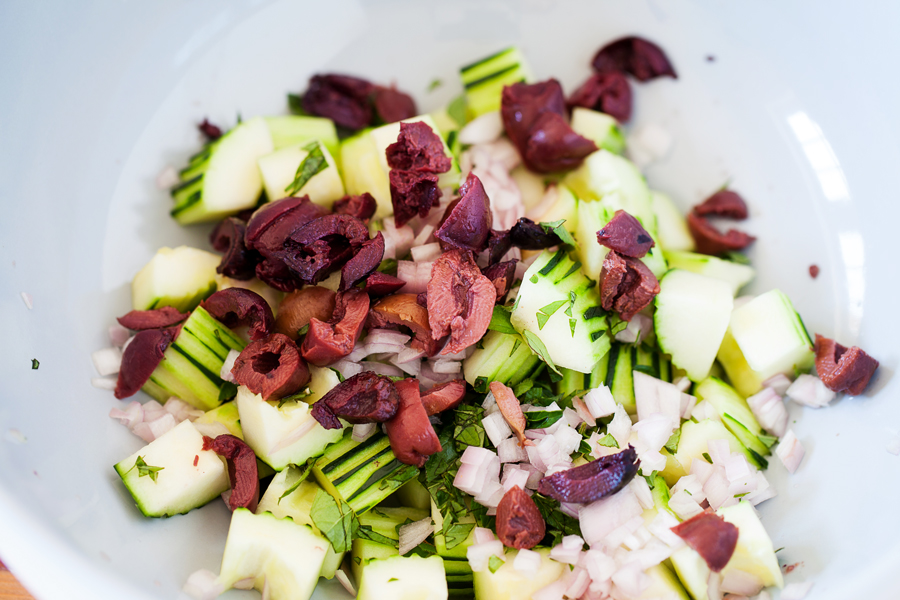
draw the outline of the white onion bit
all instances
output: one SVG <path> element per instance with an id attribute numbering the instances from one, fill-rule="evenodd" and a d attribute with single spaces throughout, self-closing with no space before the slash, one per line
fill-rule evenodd
<path id="1" fill-rule="evenodd" d="M 32 295 L 26 292 L 21 292 L 22 299 L 28 310 L 33 310 L 33 299 Z"/>
<path id="2" fill-rule="evenodd" d="M 520 549 L 513 563 L 513 568 L 521 572 L 530 573 L 535 573 L 540 569 L 542 560 L 541 554 L 535 551 L 524 549 Z"/>
<path id="3" fill-rule="evenodd" d="M 357 424 L 353 426 L 351 437 L 355 441 L 360 443 L 365 441 L 375 433 L 377 429 L 377 425 L 374 423 L 366 423 L 364 424 Z"/>
<path id="4" fill-rule="evenodd" d="M 232 373 L 232 369 L 236 360 L 240 354 L 238 350 L 231 349 L 226 357 L 220 370 L 220 377 L 225 381 L 236 383 L 236 382 Z"/>
<path id="5" fill-rule="evenodd" d="M 805 451 L 803 447 L 792 430 L 788 430 L 776 449 L 776 454 L 787 469 L 792 474 L 796 472 L 805 455 Z"/>
<path id="6" fill-rule="evenodd" d="M 811 375 L 801 374 L 791 385 L 786 391 L 786 395 L 793 401 L 803 405 L 815 408 L 820 408 L 826 406 L 835 398 L 836 394 L 825 386 L 823 382 L 818 378 Z"/>
<path id="7" fill-rule="evenodd" d="M 93 387 L 100 389 L 111 391 L 115 390 L 117 383 L 116 378 L 102 377 L 98 377 L 94 378 L 91 378 L 90 382 Z"/>
<path id="8" fill-rule="evenodd" d="M 212 600 L 224 592 L 225 590 L 224 586 L 220 583 L 216 574 L 206 569 L 201 569 L 191 574 L 182 589 L 188 595 L 196 600 Z"/>
<path id="9" fill-rule="evenodd" d="M 118 373 L 121 367 L 123 353 L 118 347 L 110 347 L 95 351 L 91 355 L 91 359 L 98 374 L 102 376 L 112 375 Z"/>

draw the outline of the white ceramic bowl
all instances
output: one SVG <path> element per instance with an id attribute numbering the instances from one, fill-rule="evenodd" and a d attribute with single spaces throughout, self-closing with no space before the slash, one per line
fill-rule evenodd
<path id="1" fill-rule="evenodd" d="M 789 478 L 778 463 L 770 471 L 779 495 L 760 507 L 783 563 L 801 563 L 786 581 L 813 580 L 811 599 L 894 599 L 900 578 L 900 511 L 895 510 L 900 459 L 884 450 L 900 424 L 895 373 L 897 357 L 897 183 L 900 90 L 894 60 L 900 53 L 898 6 L 887 2 L 566 1 L 280 1 L 5 3 L 0 7 L 0 308 L 6 334 L 0 352 L 0 555 L 38 598 L 176 598 L 188 574 L 201 567 L 217 571 L 230 516 L 221 502 L 169 520 L 142 519 L 111 467 L 140 446 L 140 441 L 106 415 L 117 402 L 110 393 L 90 388 L 90 352 L 106 345 L 106 326 L 129 308 L 128 281 L 160 245 L 201 242 L 206 230 L 180 228 L 167 215 L 170 199 L 154 186 L 154 178 L 166 164 L 180 164 L 199 144 L 194 124 L 205 116 L 230 125 L 237 116 L 284 112 L 286 91 L 302 91 L 309 74 L 323 69 L 352 72 L 414 92 L 422 109 L 435 108 L 460 92 L 455 68 L 512 42 L 521 45 L 539 77 L 557 76 L 569 91 L 589 74 L 588 60 L 601 44 L 622 34 L 640 33 L 666 48 L 680 77 L 637 86 L 634 124 L 658 122 L 676 137 L 672 155 L 647 171 L 652 186 L 670 192 L 685 209 L 729 180 L 752 204 L 748 229 L 759 238 L 751 254 L 759 273 L 755 291 L 779 287 L 792 297 L 811 331 L 834 336 L 844 344 L 858 343 L 883 363 L 866 396 L 841 400 L 823 411 L 792 409 L 795 430 L 809 453 L 798 473 Z M 814 282 L 806 272 L 811 263 L 823 271 Z M 19 293 L 32 294 L 35 308 L 27 309 Z M 435 77 L 444 83 L 434 93 L 426 90 Z"/>

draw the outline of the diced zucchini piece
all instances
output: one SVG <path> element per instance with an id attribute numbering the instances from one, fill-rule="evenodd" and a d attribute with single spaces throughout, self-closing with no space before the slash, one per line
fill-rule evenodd
<path id="1" fill-rule="evenodd" d="M 729 328 L 726 332 L 717 355 L 718 364 L 721 364 L 729 380 L 738 392 L 745 397 L 750 397 L 762 389 L 762 380 L 756 372 L 751 369 L 735 340 Z"/>
<path id="2" fill-rule="evenodd" d="M 474 574 L 474 587 L 476 600 L 530 600 L 534 593 L 560 578 L 568 567 L 563 563 L 557 562 L 549 558 L 549 549 L 542 548 L 533 550 L 541 554 L 541 567 L 535 572 L 525 572 L 515 569 L 513 564 L 518 553 L 518 550 L 507 550 L 503 558 L 504 562 L 493 574 L 489 568 Z"/>
<path id="3" fill-rule="evenodd" d="M 478 348 L 463 362 L 463 371 L 466 381 L 480 393 L 486 393 L 489 384 L 494 381 L 499 381 L 505 385 L 514 386 L 530 376 L 544 364 L 519 335 L 502 333 L 498 331 L 489 331 L 482 339 Z"/>
<path id="4" fill-rule="evenodd" d="M 751 574 L 759 578 L 765 587 L 774 586 L 781 588 L 784 584 L 783 578 L 772 543 L 752 505 L 745 502 L 718 510 L 718 514 L 738 528 L 739 535 L 735 551 L 730 561 L 720 574 L 725 578 L 730 570 L 738 570 Z M 710 573 L 708 566 L 698 553 L 689 547 L 685 547 L 672 554 L 670 559 L 676 573 L 694 600 L 707 600 L 708 596 L 707 584 Z"/>
<path id="5" fill-rule="evenodd" d="M 302 481 L 291 492 L 287 493 L 296 483 L 300 476 L 300 470 L 296 467 L 290 466 L 274 475 L 263 497 L 259 501 L 256 513 L 261 514 L 268 512 L 280 519 L 289 517 L 297 524 L 310 526 L 316 534 L 321 534 L 315 526 L 310 515 L 312 505 L 316 495 L 321 489 L 312 479 L 308 478 Z M 333 578 L 343 559 L 345 553 L 336 553 L 329 542 L 326 555 L 319 575 L 328 579 Z"/>
<path id="6" fill-rule="evenodd" d="M 756 420 L 745 399 L 738 394 L 732 387 L 715 377 L 710 377 L 694 387 L 694 394 L 699 401 L 706 400 L 712 404 L 722 418 L 724 424 L 741 442 L 744 446 L 763 456 L 770 454 L 769 446 L 762 442 L 758 436 L 763 433 L 762 428 Z"/>
<path id="7" fill-rule="evenodd" d="M 177 426 L 138 451 L 115 465 L 115 469 L 143 514 L 149 517 L 165 517 L 186 513 L 213 500 L 230 487 L 227 471 L 223 462 L 214 451 L 203 450 L 203 437 L 194 427 L 190 421 L 184 421 Z"/>
<path id="8" fill-rule="evenodd" d="M 650 586 L 644 591 L 639 600 L 656 600 L 660 599 L 673 600 L 690 600 L 690 596 L 681 583 L 675 573 L 664 564 L 666 563 L 661 563 L 648 568 L 645 572 L 650 578 Z"/>
<path id="9" fill-rule="evenodd" d="M 557 198 L 553 205 L 542 215 L 534 220 L 538 222 L 554 222 L 560 220 L 565 220 L 564 225 L 565 229 L 574 235 L 576 233 L 578 224 L 578 207 L 579 201 L 569 188 L 562 184 L 557 184 Z"/>
<path id="10" fill-rule="evenodd" d="M 636 406 L 633 375 L 636 351 L 634 346 L 613 342 L 609 351 L 602 361 L 598 362 L 591 374 L 591 387 L 598 387 L 604 385 L 609 388 L 616 402 L 623 405 L 627 412 L 632 415 L 636 414 Z"/>
<path id="11" fill-rule="evenodd" d="M 397 490 L 397 497 L 402 505 L 421 510 L 431 511 L 431 496 L 426 487 L 417 479 L 412 479 Z"/>
<path id="12" fill-rule="evenodd" d="M 343 180 L 347 194 L 358 195 L 368 192 L 376 199 L 377 205 L 376 218 L 381 218 L 392 215 L 393 210 L 390 192 L 388 174 L 381 164 L 374 141 L 368 129 L 352 137 L 343 139 L 340 152 L 342 165 L 352 166 L 343 170 Z"/>
<path id="13" fill-rule="evenodd" d="M 334 157 L 339 150 L 340 144 L 334 122 L 330 119 L 321 117 L 290 115 L 279 116 L 265 117 L 265 121 L 269 129 L 274 150 L 279 150 L 288 147 L 306 144 L 313 140 L 320 140 Z"/>
<path id="14" fill-rule="evenodd" d="M 597 232 L 605 226 L 614 215 L 614 211 L 602 203 L 594 201 L 580 201 L 577 207 L 577 228 L 574 235 L 577 241 L 576 251 L 581 262 L 584 273 L 599 280 L 603 262 L 609 249 L 597 242 Z"/>
<path id="15" fill-rule="evenodd" d="M 665 251 L 693 251 L 696 247 L 687 225 L 685 217 L 668 195 L 657 191 L 651 191 L 651 206 L 656 218 L 658 234 L 657 241 Z"/>
<path id="16" fill-rule="evenodd" d="M 730 321 L 730 332 L 748 366 L 761 381 L 780 373 L 793 376 L 796 371 L 805 371 L 812 367 L 815 359 L 812 343 L 801 319 L 787 296 L 777 289 L 765 293 L 742 305 L 733 311 Z M 729 365 L 722 362 L 730 376 Z"/>
<path id="17" fill-rule="evenodd" d="M 255 451 L 256 456 L 277 471 L 281 471 L 289 464 L 301 465 L 311 458 L 321 455 L 327 446 L 341 438 L 343 429 L 326 430 L 311 416 L 309 403 L 301 401 L 287 401 L 279 408 L 280 401 L 264 401 L 261 396 L 253 393 L 243 386 L 239 386 L 236 400 L 246 443 Z"/>
<path id="18" fill-rule="evenodd" d="M 564 181 L 582 201 L 601 200 L 605 206 L 613 211 L 622 209 L 638 219 L 652 237 L 656 238 L 656 218 L 652 209 L 650 192 L 645 180 L 636 166 L 625 158 L 602 149 L 589 155 L 581 166 L 567 175 Z"/>
<path id="19" fill-rule="evenodd" d="M 312 144 L 319 144 L 327 166 L 309 179 L 301 189 L 292 195 L 297 196 L 309 196 L 311 201 L 330 209 L 334 201 L 344 197 L 344 186 L 335 161 L 326 146 L 317 140 L 305 144 L 286 147 L 264 156 L 258 160 L 259 167 L 263 180 L 267 196 L 272 201 L 288 196 L 287 192 L 294 180 L 299 167 L 310 153 Z"/>
<path id="20" fill-rule="evenodd" d="M 273 151 L 273 143 L 266 121 L 260 116 L 237 125 L 208 148 L 202 163 L 189 165 L 188 169 L 182 172 L 183 183 L 171 191 L 176 203 L 171 212 L 172 216 L 182 225 L 200 222 L 215 221 L 255 205 L 262 191 L 262 181 L 257 163 L 259 158 Z"/>
<path id="21" fill-rule="evenodd" d="M 743 446 L 738 439 L 719 422 L 707 419 L 699 422 L 687 421 L 682 425 L 678 448 L 674 455 L 674 462 L 667 461 L 667 466 L 662 474 L 667 482 L 676 481 L 680 477 L 690 473 L 691 465 L 694 459 L 705 460 L 704 453 L 708 454 L 708 441 L 723 439 L 727 441 L 731 452 L 743 453 L 750 463 L 762 469 L 766 468 L 765 462 L 759 464 L 759 458 Z"/>
<path id="22" fill-rule="evenodd" d="M 339 441 L 329 446 L 321 457 L 316 461 L 313 471 L 316 479 L 323 489 L 335 497 L 342 499 L 358 514 L 365 513 L 394 492 L 404 484 L 418 475 L 419 469 L 414 466 L 401 463 L 396 458 L 391 448 L 389 439 L 382 433 L 378 432 L 362 443 L 354 441 L 351 436 L 351 429 L 347 428 Z"/>
<path id="23" fill-rule="evenodd" d="M 216 291 L 216 269 L 221 261 L 221 257 L 209 252 L 185 246 L 180 246 L 175 248 L 162 247 L 146 265 L 137 273 L 132 282 L 132 305 L 134 310 L 149 310 L 171 305 L 182 312 L 190 311 L 203 300 Z"/>
<path id="24" fill-rule="evenodd" d="M 382 600 L 386 599 L 407 600 L 447 600 L 448 594 L 446 577 L 443 560 L 437 556 L 426 558 L 415 556 L 396 556 L 370 562 L 363 570 L 359 585 L 358 600 Z"/>
<path id="25" fill-rule="evenodd" d="M 328 367 L 317 367 L 310 364 L 309 367 L 311 377 L 308 386 L 309 395 L 302 399 L 309 404 L 312 404 L 326 395 L 329 391 L 340 383 L 340 379 L 336 371 Z"/>
<path id="26" fill-rule="evenodd" d="M 755 271 L 753 267 L 725 260 L 712 256 L 683 251 L 675 251 L 665 250 L 664 255 L 671 269 L 677 268 L 724 281 L 730 285 L 735 296 L 737 295 L 741 288 L 750 282 L 755 276 Z"/>
<path id="27" fill-rule="evenodd" d="M 594 142 L 597 147 L 619 155 L 623 154 L 625 147 L 625 139 L 615 118 L 607 114 L 597 111 L 582 107 L 573 107 L 570 125 L 574 132 Z"/>
<path id="28" fill-rule="evenodd" d="M 655 330 L 660 349 L 671 356 L 673 365 L 685 370 L 692 381 L 701 381 L 708 376 L 725 333 L 733 307 L 733 298 L 730 285 L 719 280 L 678 269 L 672 269 L 660 281 L 661 290 L 656 299 Z"/>
<path id="29" fill-rule="evenodd" d="M 175 396 L 201 410 L 210 410 L 220 405 L 220 389 L 224 382 L 220 377 L 220 372 L 230 350 L 242 350 L 246 344 L 229 329 L 211 317 L 206 310 L 198 306 L 183 324 L 177 337 L 164 353 L 164 358 L 153 372 L 143 390 L 162 402 L 171 396 Z"/>
<path id="30" fill-rule="evenodd" d="M 231 434 L 243 440 L 243 435 L 236 403 L 232 402 L 228 402 L 218 407 L 208 411 L 193 422 L 197 424 L 207 424 L 218 423 Z"/>
<path id="31" fill-rule="evenodd" d="M 609 351 L 610 341 L 607 332 L 606 312 L 600 308 L 600 299 L 595 282 L 587 278 L 580 270 L 581 265 L 568 257 L 565 250 L 561 249 L 555 253 L 544 251 L 525 273 L 511 316 L 511 322 L 514 328 L 521 333 L 534 351 L 541 355 L 542 350 L 534 346 L 541 345 L 555 365 L 590 374 L 592 367 Z"/>
<path id="32" fill-rule="evenodd" d="M 503 87 L 519 82 L 530 83 L 533 79 L 530 68 L 520 50 L 515 47 L 510 47 L 460 68 L 460 75 L 466 96 L 469 118 L 472 119 L 483 114 L 500 108 Z"/>
<path id="33" fill-rule="evenodd" d="M 329 545 L 325 538 L 315 533 L 310 526 L 296 523 L 289 518 L 280 519 L 269 513 L 255 514 L 244 508 L 238 508 L 233 514 L 224 552 L 219 580 L 227 589 L 240 580 L 252 579 L 254 588 L 260 591 L 266 590 L 265 595 L 272 600 L 308 600 L 314 591 Z"/>

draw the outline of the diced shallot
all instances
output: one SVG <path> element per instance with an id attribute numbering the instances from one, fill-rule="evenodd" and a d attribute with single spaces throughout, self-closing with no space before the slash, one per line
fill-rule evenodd
<path id="1" fill-rule="evenodd" d="M 532 594 L 531 600 L 562 600 L 567 587 L 566 583 L 561 578 L 551 583 Z"/>
<path id="2" fill-rule="evenodd" d="M 586 570 L 576 567 L 564 577 L 564 581 L 568 584 L 564 593 L 564 598 L 581 598 L 587 591 L 590 584 L 590 577 Z"/>
<path id="3" fill-rule="evenodd" d="M 121 367 L 123 352 L 117 347 L 110 347 L 93 352 L 91 356 L 94 366 L 99 375 L 104 376 L 112 375 L 119 372 Z"/>
<path id="4" fill-rule="evenodd" d="M 613 435 L 620 449 L 626 447 L 632 430 L 632 421 L 622 405 L 617 404 L 615 410 L 613 420 L 608 424 L 607 429 L 608 434 Z"/>
<path id="5" fill-rule="evenodd" d="M 492 556 L 503 558 L 504 554 L 504 548 L 503 543 L 499 540 L 495 539 L 490 541 L 473 544 L 467 548 L 466 555 L 470 566 L 473 572 L 481 572 L 487 570 L 489 561 Z"/>
<path id="6" fill-rule="evenodd" d="M 796 472 L 805 455 L 805 450 L 797 438 L 792 430 L 788 430 L 784 437 L 781 440 L 775 452 L 788 471 L 792 474 Z"/>
<path id="7" fill-rule="evenodd" d="M 219 581 L 218 576 L 214 573 L 205 569 L 201 569 L 191 574 L 182 589 L 184 593 L 196 600 L 213 600 L 224 592 L 225 588 Z"/>
<path id="8" fill-rule="evenodd" d="M 435 242 L 419 246 L 414 246 L 411 250 L 412 258 L 415 263 L 431 263 L 441 255 L 442 251 L 439 243 Z"/>
<path id="9" fill-rule="evenodd" d="M 632 488 L 626 486 L 616 493 L 587 505 L 579 512 L 579 521 L 583 537 L 591 547 L 599 546 L 612 531 L 632 518 L 641 514 L 643 510 Z"/>
<path id="10" fill-rule="evenodd" d="M 688 519 L 704 511 L 695 499 L 690 496 L 686 491 L 682 490 L 674 493 L 670 496 L 668 507 L 682 519 Z"/>
<path id="11" fill-rule="evenodd" d="M 427 291 L 427 285 L 431 277 L 432 262 L 416 262 L 400 260 L 397 267 L 397 277 L 407 282 L 401 290 L 405 293 L 413 293 L 418 294 Z"/>
<path id="12" fill-rule="evenodd" d="M 357 595 L 357 591 L 350 578 L 345 571 L 341 568 L 335 572 L 335 578 L 341 585 L 351 596 L 356 597 Z"/>
<path id="13" fill-rule="evenodd" d="M 427 539 L 434 531 L 434 525 L 430 516 L 420 520 L 400 526 L 398 530 L 399 540 L 399 555 L 403 556 Z"/>
<path id="14" fill-rule="evenodd" d="M 614 584 L 620 589 L 622 593 L 631 598 L 639 598 L 650 585 L 650 578 L 643 571 L 638 563 L 631 563 L 621 567 L 613 574 L 611 578 Z"/>
<path id="15" fill-rule="evenodd" d="M 535 551 L 527 549 L 520 549 L 513 563 L 513 568 L 521 572 L 530 573 L 535 573 L 540 569 L 542 560 L 541 554 Z"/>
<path id="16" fill-rule="evenodd" d="M 512 431 L 500 412 L 496 412 L 486 416 L 482 421 L 482 425 L 486 434 L 493 446 L 499 449 L 502 442 L 512 436 Z M 501 462 L 511 462 L 505 460 L 501 457 Z"/>
<path id="17" fill-rule="evenodd" d="M 524 490 L 526 487 L 530 474 L 527 470 L 520 468 L 516 465 L 508 464 L 504 469 L 503 476 L 501 480 L 501 483 L 504 493 L 517 486 Z"/>
<path id="18" fill-rule="evenodd" d="M 486 112 L 468 123 L 460 130 L 457 138 L 460 143 L 468 145 L 485 144 L 498 139 L 503 134 L 503 123 L 500 114 L 500 110 Z"/>
<path id="19" fill-rule="evenodd" d="M 835 392 L 827 388 L 823 382 L 818 378 L 811 375 L 803 374 L 796 379 L 786 391 L 786 395 L 793 401 L 803 405 L 815 408 L 820 408 L 829 404 L 836 396 Z"/>
<path id="20" fill-rule="evenodd" d="M 407 224 L 399 228 L 396 227 L 394 217 L 382 219 L 384 228 L 382 232 L 385 244 L 384 258 L 400 259 L 405 257 L 414 243 L 415 234 L 411 226 Z M 403 292 L 409 292 L 405 287 Z M 402 278 L 398 271 L 398 277 Z"/>
<path id="21" fill-rule="evenodd" d="M 789 416 L 781 396 L 772 388 L 764 387 L 762 391 L 747 398 L 747 403 L 760 425 L 770 434 L 780 437 L 784 435 L 787 428 Z"/>
<path id="22" fill-rule="evenodd" d="M 779 373 L 769 378 L 762 383 L 763 387 L 771 389 L 780 396 L 784 396 L 787 390 L 791 386 L 792 380 L 782 373 Z"/>
<path id="23" fill-rule="evenodd" d="M 142 421 L 143 417 L 143 411 L 140 403 L 136 401 L 132 401 L 124 410 L 117 408 L 112 408 L 109 413 L 109 417 L 119 420 L 121 424 L 131 429 L 138 423 Z"/>
<path id="24" fill-rule="evenodd" d="M 590 414 L 596 419 L 608 416 L 616 412 L 616 403 L 609 388 L 604 385 L 602 385 L 597 388 L 591 389 L 584 395 L 583 400 Z"/>
<path id="25" fill-rule="evenodd" d="M 501 441 L 497 447 L 498 455 L 500 459 L 501 463 L 516 463 L 528 460 L 528 454 L 525 449 L 520 446 L 516 438 L 512 437 L 508 437 Z"/>

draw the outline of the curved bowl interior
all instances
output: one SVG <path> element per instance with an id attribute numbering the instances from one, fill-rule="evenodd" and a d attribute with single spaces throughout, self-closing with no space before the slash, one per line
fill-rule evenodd
<path id="1" fill-rule="evenodd" d="M 39 598 L 175 598 L 188 574 L 203 567 L 217 572 L 230 516 L 222 502 L 167 520 L 143 519 L 111 467 L 141 446 L 140 441 L 106 415 L 118 403 L 109 392 L 92 389 L 90 352 L 107 345 L 106 327 L 129 308 L 129 280 L 161 245 L 203 244 L 208 228 L 180 228 L 168 217 L 169 199 L 153 182 L 165 165 L 179 165 L 200 143 L 194 124 L 203 118 L 231 125 L 238 116 L 285 113 L 287 91 L 301 91 L 310 74 L 324 70 L 356 73 L 413 92 L 423 112 L 446 103 L 460 92 L 456 68 L 513 42 L 522 46 L 538 77 L 556 76 L 569 92 L 588 75 L 591 55 L 602 43 L 624 34 L 639 33 L 666 48 L 680 77 L 635 86 L 635 124 L 658 123 L 674 134 L 671 156 L 647 169 L 648 181 L 687 209 L 727 181 L 748 199 L 752 210 L 746 229 L 759 238 L 750 254 L 759 273 L 751 292 L 778 287 L 791 297 L 810 329 L 862 347 L 883 362 L 877 379 L 864 397 L 840 400 L 825 410 L 792 408 L 793 427 L 808 451 L 805 463 L 792 477 L 775 460 L 769 473 L 779 495 L 760 507 L 783 564 L 800 563 L 786 580 L 815 580 L 811 600 L 894 597 L 900 563 L 900 516 L 890 501 L 900 490 L 895 473 L 898 458 L 884 451 L 900 426 L 900 407 L 894 402 L 898 336 L 895 238 L 900 206 L 890 198 L 898 152 L 898 84 L 886 80 L 886 56 L 897 55 L 897 8 L 882 2 L 863 7 L 851 2 L 743 3 L 568 0 L 416 2 L 339 0 L 324 2 L 197 1 L 152 3 L 7 4 L 0 9 L 0 202 L 0 304 L 8 340 L 0 348 L 0 555 Z M 340 587 L 320 586 L 317 598 L 346 597 Z M 28 311 L 19 293 L 31 293 L 35 307 Z M 811 263 L 822 268 L 817 280 L 807 275 Z"/>

